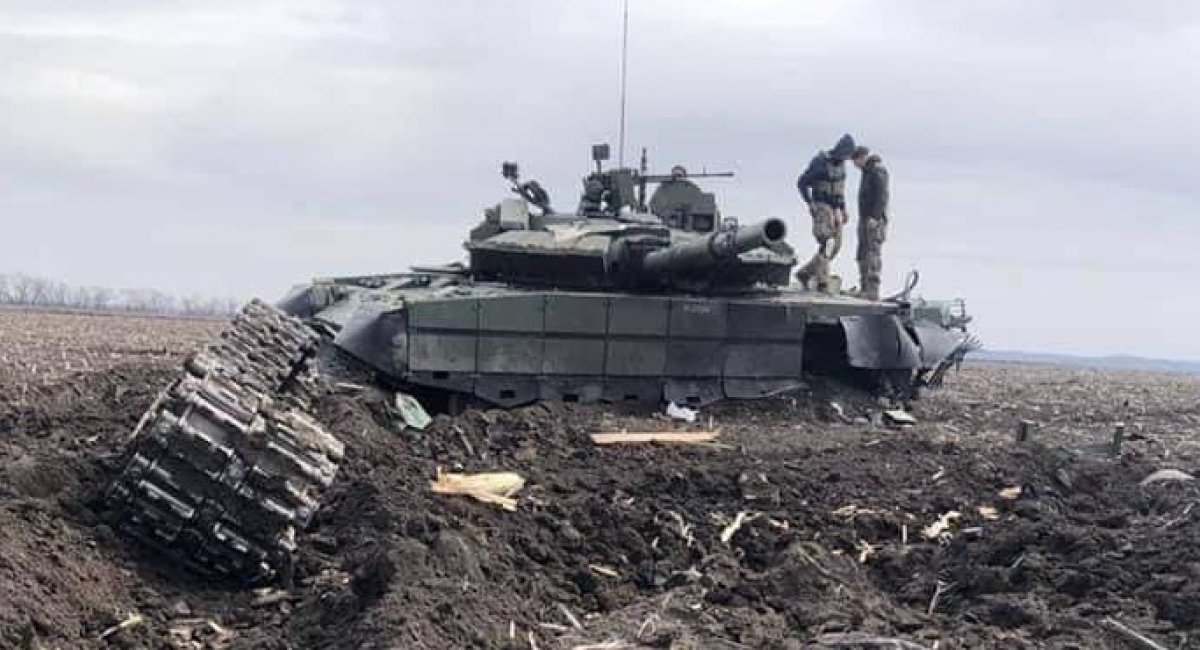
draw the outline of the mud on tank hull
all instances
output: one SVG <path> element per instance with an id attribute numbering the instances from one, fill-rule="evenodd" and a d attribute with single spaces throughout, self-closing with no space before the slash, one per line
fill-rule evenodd
<path id="1" fill-rule="evenodd" d="M 334 345 L 397 383 L 452 395 L 470 395 L 503 408 L 543 400 L 706 404 L 727 398 L 752 400 L 801 387 L 805 374 L 842 374 L 874 382 L 883 379 L 908 385 L 916 374 L 935 368 L 968 339 L 965 333 L 928 318 L 914 319 L 907 303 L 871 301 L 792 290 L 721 296 L 692 296 L 516 289 L 500 284 L 453 284 L 438 287 L 428 276 L 404 275 L 322 281 L 294 291 L 279 304 L 284 311 L 327 327 Z"/>

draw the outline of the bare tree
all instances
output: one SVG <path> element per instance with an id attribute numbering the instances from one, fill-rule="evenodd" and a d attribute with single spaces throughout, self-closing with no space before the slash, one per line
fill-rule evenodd
<path id="1" fill-rule="evenodd" d="M 75 287 L 63 282 L 22 274 L 0 275 L 0 304 L 52 307 L 59 307 L 167 315 L 206 316 L 227 316 L 235 313 L 242 302 L 231 298 L 206 297 L 193 295 L 178 297 L 160 290 L 143 288 L 129 289 L 114 289 L 96 286 Z"/>
<path id="2" fill-rule="evenodd" d="M 49 280 L 45 280 L 45 303 L 49 305 L 58 306 L 68 306 L 70 301 L 71 294 L 71 290 L 69 286 L 62 282 Z"/>
<path id="3" fill-rule="evenodd" d="M 85 309 L 90 308 L 91 296 L 89 287 L 71 287 L 68 291 L 69 294 L 65 304 L 73 308 Z"/>
<path id="4" fill-rule="evenodd" d="M 35 277 L 31 277 L 31 289 L 30 302 L 35 305 L 47 305 L 50 301 L 52 286 L 52 282 L 44 278 Z"/>
<path id="5" fill-rule="evenodd" d="M 111 289 L 104 287 L 89 287 L 89 301 L 88 308 L 99 310 L 106 310 L 110 309 L 115 298 L 115 292 Z"/>
<path id="6" fill-rule="evenodd" d="M 12 303 L 17 304 L 24 305 L 33 304 L 32 300 L 34 293 L 35 278 L 22 274 L 18 274 L 12 277 L 11 286 Z"/>
<path id="7" fill-rule="evenodd" d="M 151 301 L 146 291 L 142 289 L 121 289 L 119 292 L 118 303 L 123 311 L 138 312 L 145 312 L 149 310 Z"/>
<path id="8" fill-rule="evenodd" d="M 147 291 L 149 302 L 149 310 L 151 313 L 164 315 L 178 312 L 175 298 L 161 291 L 152 289 Z"/>

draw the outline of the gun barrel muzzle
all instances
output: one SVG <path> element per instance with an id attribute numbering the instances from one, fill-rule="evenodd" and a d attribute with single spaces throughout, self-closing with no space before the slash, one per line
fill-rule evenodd
<path id="1" fill-rule="evenodd" d="M 661 274 L 711 266 L 725 260 L 733 259 L 744 252 L 783 241 L 787 231 L 785 223 L 779 218 L 771 218 L 754 224 L 716 232 L 702 238 L 685 243 L 676 244 L 648 253 L 643 260 L 643 271 L 650 274 Z"/>

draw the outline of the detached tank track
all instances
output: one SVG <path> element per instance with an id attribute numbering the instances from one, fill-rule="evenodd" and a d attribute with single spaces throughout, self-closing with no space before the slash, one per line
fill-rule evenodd
<path id="1" fill-rule="evenodd" d="M 320 494 L 332 483 L 344 446 L 309 415 L 317 381 L 308 365 L 321 339 L 300 322 L 257 300 L 246 305 L 218 340 L 186 359 L 182 375 L 163 391 L 138 423 L 121 472 L 110 485 L 107 495 L 119 528 L 199 570 L 222 574 L 251 583 L 268 581 L 290 570 L 296 531 L 304 527 L 318 507 Z"/>

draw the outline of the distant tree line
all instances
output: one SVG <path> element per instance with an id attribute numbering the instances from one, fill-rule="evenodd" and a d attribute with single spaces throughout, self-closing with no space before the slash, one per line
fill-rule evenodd
<path id="1" fill-rule="evenodd" d="M 174 295 L 155 289 L 118 289 L 96 286 L 72 286 L 59 281 L 23 274 L 0 274 L 0 305 L 89 310 L 161 315 L 207 317 L 223 317 L 231 315 L 240 308 L 242 302 L 237 299 Z"/>

